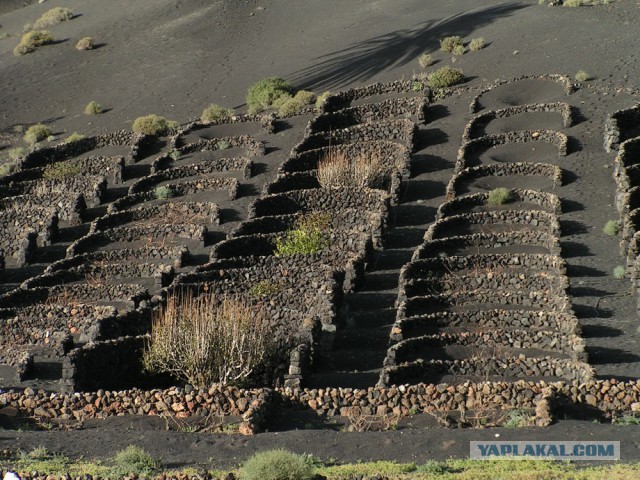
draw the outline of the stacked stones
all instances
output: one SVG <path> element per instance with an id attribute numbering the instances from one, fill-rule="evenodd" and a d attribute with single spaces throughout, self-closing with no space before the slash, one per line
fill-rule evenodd
<path id="1" fill-rule="evenodd" d="M 616 183 L 616 204 L 620 217 L 620 254 L 626 258 L 626 271 L 632 282 L 634 288 L 638 287 L 638 277 L 640 270 L 638 266 L 640 251 L 640 163 L 639 159 L 640 151 L 640 136 L 637 136 L 640 125 L 640 104 L 631 108 L 615 112 L 609 116 L 605 124 L 605 148 L 608 152 L 618 150 L 613 176 Z"/>
<path id="2" fill-rule="evenodd" d="M 561 211 L 558 196 L 544 190 L 561 185 L 561 169 L 551 162 L 567 154 L 568 136 L 551 128 L 566 128 L 572 125 L 572 109 L 565 101 L 546 104 L 526 104 L 488 111 L 477 116 L 467 125 L 456 163 L 456 172 L 448 188 L 448 202 L 440 207 L 437 220 L 425 234 L 424 243 L 414 252 L 413 260 L 401 270 L 397 318 L 391 333 L 391 343 L 380 378 L 380 385 L 423 382 L 456 384 L 462 381 L 570 380 L 584 382 L 592 378 L 594 372 L 586 362 L 585 345 L 567 293 L 568 281 L 559 246 L 560 227 L 557 217 Z M 539 191 L 514 188 L 511 183 L 524 175 L 547 176 Z M 526 131 L 510 131 L 511 118 L 520 116 L 540 128 Z M 471 104 L 474 110 L 482 106 L 482 95 Z"/>

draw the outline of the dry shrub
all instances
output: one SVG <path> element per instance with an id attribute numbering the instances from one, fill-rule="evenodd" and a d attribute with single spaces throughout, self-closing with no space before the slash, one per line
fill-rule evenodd
<path id="1" fill-rule="evenodd" d="M 224 298 L 220 301 L 214 295 L 207 293 L 195 297 L 185 292 L 170 295 L 164 308 L 157 311 L 153 318 L 150 343 L 144 354 L 144 367 L 153 372 L 169 372 L 193 385 L 204 386 L 217 382 L 224 384 L 235 383 L 246 379 L 270 357 L 273 349 L 272 335 L 264 310 L 249 305 L 237 299 Z"/>
<path id="2" fill-rule="evenodd" d="M 36 124 L 29 127 L 23 136 L 23 140 L 28 144 L 33 145 L 41 141 L 46 139 L 53 134 L 52 133 L 51 129 L 47 126 L 43 124 Z"/>
<path id="3" fill-rule="evenodd" d="M 77 42 L 75 48 L 78 50 L 91 50 L 95 47 L 94 41 L 92 37 L 84 37 Z"/>
<path id="4" fill-rule="evenodd" d="M 20 42 L 14 49 L 14 55 L 19 56 L 35 51 L 37 47 L 53 42 L 53 37 L 50 32 L 43 30 L 36 30 L 34 31 L 29 31 L 23 35 Z"/>
<path id="5" fill-rule="evenodd" d="M 396 414 L 368 415 L 363 414 L 357 409 L 347 416 L 347 418 L 350 424 L 349 431 L 363 432 L 370 431 L 385 431 L 392 430 L 396 428 L 402 416 Z"/>
<path id="6" fill-rule="evenodd" d="M 33 28 L 40 29 L 63 22 L 69 20 L 73 18 L 73 14 L 71 10 L 67 8 L 57 7 L 46 12 L 39 18 L 33 23 Z"/>
<path id="7" fill-rule="evenodd" d="M 321 186 L 325 188 L 338 187 L 354 187 L 361 188 L 365 187 L 374 188 L 379 188 L 383 186 L 389 173 L 389 167 L 385 166 L 382 160 L 382 156 L 377 154 L 369 156 L 365 155 L 360 155 L 354 158 L 350 158 L 343 154 L 332 150 L 328 155 L 323 158 L 318 162 L 317 177 Z"/>
<path id="8" fill-rule="evenodd" d="M 173 125 L 170 125 L 166 118 L 155 114 L 150 114 L 150 115 L 139 117 L 135 120 L 132 126 L 132 130 L 137 133 L 141 133 L 149 135 L 154 135 L 158 136 L 167 134 Z"/>
<path id="9" fill-rule="evenodd" d="M 94 115 L 101 114 L 103 111 L 103 107 L 98 103 L 94 101 L 90 101 L 86 106 L 84 112 L 85 114 L 90 115 Z"/>
<path id="10" fill-rule="evenodd" d="M 232 109 L 223 107 L 217 104 L 211 104 L 203 110 L 201 117 L 201 121 L 204 123 L 210 123 L 221 119 L 227 117 L 234 116 L 234 110 Z"/>

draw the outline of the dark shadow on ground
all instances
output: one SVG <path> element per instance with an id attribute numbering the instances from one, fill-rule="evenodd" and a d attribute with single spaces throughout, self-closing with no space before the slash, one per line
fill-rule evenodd
<path id="1" fill-rule="evenodd" d="M 349 46 L 343 49 L 317 58 L 315 64 L 295 73 L 292 79 L 300 88 L 333 88 L 347 84 L 365 81 L 380 72 L 405 65 L 415 60 L 422 52 L 438 50 L 440 38 L 449 35 L 459 35 L 464 38 L 477 29 L 487 25 L 499 18 L 508 16 L 519 10 L 528 6 L 521 3 L 510 2 L 491 7 L 478 9 L 446 18 L 429 20 L 418 25 L 414 28 L 389 32 Z"/>

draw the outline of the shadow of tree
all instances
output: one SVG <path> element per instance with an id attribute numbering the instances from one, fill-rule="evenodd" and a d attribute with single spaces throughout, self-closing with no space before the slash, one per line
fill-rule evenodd
<path id="1" fill-rule="evenodd" d="M 500 17 L 506 17 L 521 9 L 530 6 L 525 4 L 512 2 L 486 8 L 480 8 L 446 18 L 429 20 L 412 29 L 404 29 L 380 35 L 352 45 L 340 50 L 317 58 L 318 62 L 314 65 L 296 72 L 291 79 L 297 85 L 302 88 L 334 88 L 348 83 L 366 81 L 374 75 L 384 70 L 405 65 L 426 51 L 432 51 L 439 48 L 439 41 L 443 36 L 454 35 L 467 36 L 476 29 L 488 24 Z"/>

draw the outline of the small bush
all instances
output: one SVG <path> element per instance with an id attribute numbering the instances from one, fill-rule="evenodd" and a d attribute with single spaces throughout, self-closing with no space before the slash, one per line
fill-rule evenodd
<path id="1" fill-rule="evenodd" d="M 156 199 L 166 199 L 170 198 L 174 196 L 174 192 L 170 187 L 164 186 L 159 186 L 154 189 L 154 195 Z"/>
<path id="2" fill-rule="evenodd" d="M 116 454 L 113 460 L 114 465 L 113 472 L 116 476 L 127 476 L 131 474 L 138 476 L 143 476 L 150 477 L 160 470 L 160 462 L 154 459 L 140 447 L 130 445 Z"/>
<path id="3" fill-rule="evenodd" d="M 309 105 L 313 104 L 316 100 L 317 96 L 313 92 L 305 90 L 300 90 L 294 95 L 294 99 L 299 102 L 303 105 Z"/>
<path id="4" fill-rule="evenodd" d="M 486 203 L 491 206 L 495 206 L 502 205 L 508 202 L 511 198 L 511 193 L 509 189 L 505 188 L 495 188 L 489 192 L 488 198 Z"/>
<path id="5" fill-rule="evenodd" d="M 315 102 L 316 101 L 316 97 L 314 93 L 309 91 L 302 90 L 297 92 L 295 96 L 284 95 L 274 103 L 274 107 L 277 107 L 279 115 L 284 116 L 294 114 L 300 111 L 306 106 Z"/>
<path id="6" fill-rule="evenodd" d="M 624 266 L 619 265 L 614 268 L 613 273 L 614 278 L 618 279 L 622 279 L 625 278 L 626 272 L 626 270 Z"/>
<path id="7" fill-rule="evenodd" d="M 174 160 L 178 160 L 181 156 L 181 152 L 177 150 L 173 150 L 170 154 L 170 157 Z"/>
<path id="8" fill-rule="evenodd" d="M 428 75 L 428 80 L 429 86 L 435 89 L 450 87 L 464 81 L 464 75 L 462 70 L 452 68 L 448 66 L 445 66 Z"/>
<path id="9" fill-rule="evenodd" d="M 264 110 L 273 106 L 274 102 L 279 98 L 286 94 L 291 95 L 294 90 L 290 84 L 280 77 L 271 77 L 259 81 L 249 88 L 246 99 L 248 107 L 250 113 L 254 114 Z"/>
<path id="10" fill-rule="evenodd" d="M 73 14 L 71 10 L 67 8 L 57 7 L 46 12 L 39 18 L 34 22 L 33 27 L 35 29 L 40 29 L 63 22 L 63 21 L 67 21 L 73 18 Z"/>
<path id="11" fill-rule="evenodd" d="M 196 386 L 208 386 L 216 382 L 227 384 L 244 381 L 272 355 L 274 343 L 271 339 L 271 334 L 265 311 L 238 300 L 225 298 L 221 302 L 212 294 L 205 294 L 195 297 L 187 294 L 171 294 L 167 300 L 166 306 L 156 311 L 152 323 L 150 343 L 143 356 L 144 365 L 149 371 L 170 373 Z"/>
<path id="12" fill-rule="evenodd" d="M 154 135 L 158 136 L 167 134 L 172 126 L 169 123 L 164 117 L 153 114 L 150 115 L 139 117 L 135 120 L 132 126 L 132 130 L 137 133 L 141 133 L 149 135 Z"/>
<path id="13" fill-rule="evenodd" d="M 60 180 L 81 174 L 81 165 L 73 160 L 69 161 L 56 162 L 46 166 L 43 173 L 43 178 L 49 180 Z"/>
<path id="14" fill-rule="evenodd" d="M 23 137 L 24 141 L 29 144 L 33 145 L 41 141 L 46 139 L 53 134 L 52 133 L 51 129 L 47 126 L 43 124 L 36 124 L 29 127 Z"/>
<path id="15" fill-rule="evenodd" d="M 433 65 L 434 61 L 431 55 L 426 53 L 423 53 L 418 59 L 418 61 L 419 65 L 423 68 L 427 68 Z"/>
<path id="16" fill-rule="evenodd" d="M 565 0 L 562 4 L 563 6 L 568 7 L 579 7 L 585 5 L 590 5 L 592 1 L 588 0 Z"/>
<path id="17" fill-rule="evenodd" d="M 463 42 L 461 36 L 450 36 L 444 38 L 440 40 L 440 49 L 445 52 L 453 53 L 455 48 L 458 46 L 463 46 Z"/>
<path id="18" fill-rule="evenodd" d="M 19 159 L 19 158 L 23 157 L 27 154 L 27 150 L 25 148 L 21 147 L 16 147 L 18 148 L 14 148 L 7 150 L 7 157 L 12 160 L 14 161 Z"/>
<path id="19" fill-rule="evenodd" d="M 328 214 L 314 212 L 302 216 L 297 220 L 294 228 L 287 231 L 284 237 L 276 238 L 276 248 L 274 254 L 277 256 L 284 256 L 298 254 L 310 254 L 318 252 L 327 247 L 329 243 L 326 234 L 329 227 L 329 222 L 330 218 Z"/>
<path id="20" fill-rule="evenodd" d="M 524 411 L 518 409 L 514 409 L 509 411 L 502 425 L 506 428 L 516 428 L 529 426 L 531 422 L 531 416 Z"/>
<path id="21" fill-rule="evenodd" d="M 620 222 L 615 220 L 608 220 L 603 228 L 603 232 L 608 235 L 613 236 L 614 236 L 618 235 L 620 228 Z"/>
<path id="22" fill-rule="evenodd" d="M 453 50 L 452 54 L 456 56 L 460 56 L 462 55 L 466 52 L 466 48 L 462 45 L 457 45 Z"/>
<path id="23" fill-rule="evenodd" d="M 6 163 L 1 165 L 0 166 L 0 177 L 2 177 L 10 174 L 14 172 L 16 167 L 15 164 L 11 163 Z"/>
<path id="24" fill-rule="evenodd" d="M 84 37 L 77 42 L 75 46 L 76 49 L 82 51 L 87 50 L 91 50 L 95 47 L 94 41 L 92 37 Z"/>
<path id="25" fill-rule="evenodd" d="M 283 449 L 275 449 L 257 453 L 246 460 L 241 469 L 241 478 L 244 480 L 309 480 L 314 478 L 313 466 L 307 460 L 304 456 L 298 455 Z"/>
<path id="26" fill-rule="evenodd" d="M 94 115 L 101 114 L 103 111 L 103 107 L 98 103 L 94 101 L 90 101 L 86 106 L 84 110 L 84 113 L 88 115 Z"/>
<path id="27" fill-rule="evenodd" d="M 579 82 L 584 82 L 589 80 L 590 79 L 590 75 L 585 71 L 583 70 L 581 70 L 577 72 L 575 76 L 575 80 Z"/>
<path id="28" fill-rule="evenodd" d="M 331 94 L 331 92 L 330 91 L 326 91 L 317 97 L 315 105 L 316 108 L 320 108 L 320 107 L 324 102 Z"/>
<path id="29" fill-rule="evenodd" d="M 282 285 L 272 280 L 263 280 L 252 286 L 249 291 L 252 296 L 259 297 L 269 297 L 281 291 L 282 291 Z"/>
<path id="30" fill-rule="evenodd" d="M 225 150 L 231 147 L 230 143 L 227 141 L 223 140 L 218 142 L 217 147 L 218 150 Z"/>
<path id="31" fill-rule="evenodd" d="M 220 120 L 220 119 L 234 115 L 234 110 L 232 109 L 225 108 L 217 104 L 211 104 L 203 110 L 201 117 L 201 121 L 204 123 L 208 123 Z"/>
<path id="32" fill-rule="evenodd" d="M 76 132 L 75 132 L 70 135 L 64 140 L 64 143 L 71 143 L 76 142 L 85 138 L 85 136 L 80 134 Z"/>
<path id="33" fill-rule="evenodd" d="M 53 37 L 50 32 L 43 30 L 36 30 L 34 31 L 29 31 L 23 35 L 18 45 L 14 49 L 14 55 L 18 56 L 33 52 L 40 46 L 53 42 Z"/>
<path id="34" fill-rule="evenodd" d="M 477 51 L 482 49 L 486 46 L 485 41 L 483 37 L 479 37 L 471 40 L 469 44 L 469 49 L 472 51 Z"/>

